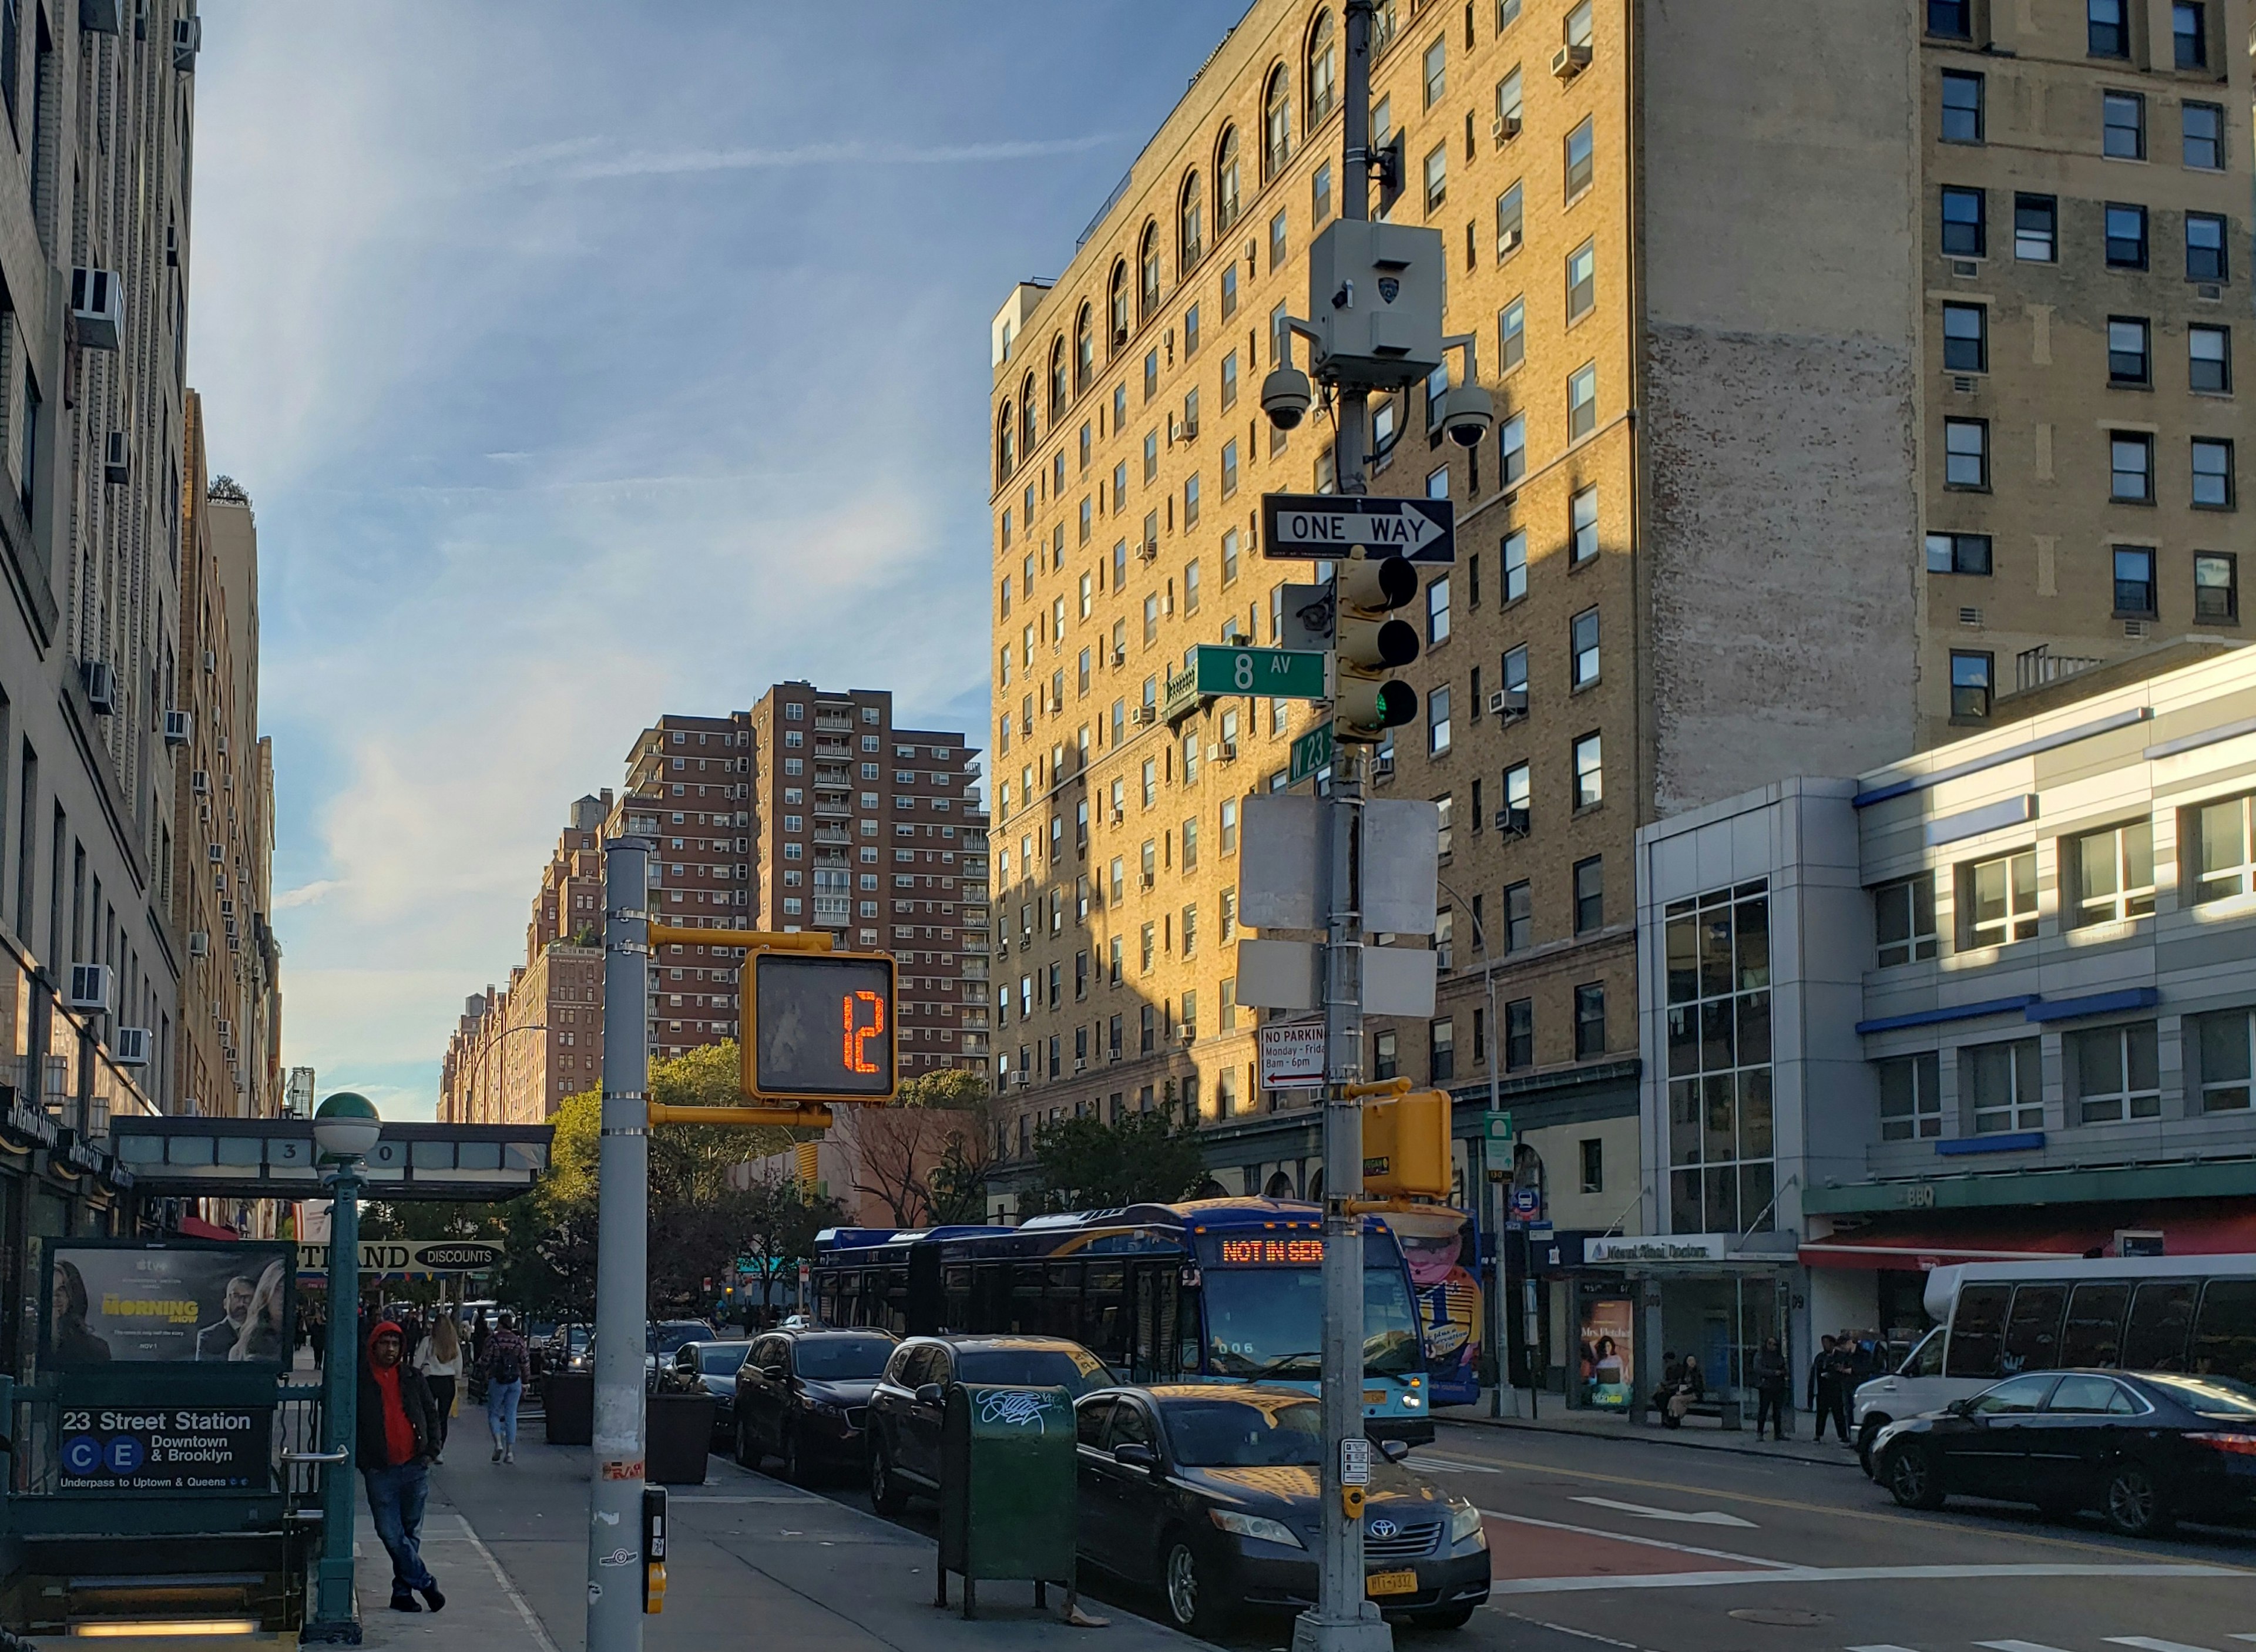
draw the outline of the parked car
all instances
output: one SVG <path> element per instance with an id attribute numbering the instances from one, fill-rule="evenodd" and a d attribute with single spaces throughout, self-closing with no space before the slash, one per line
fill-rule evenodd
<path id="1" fill-rule="evenodd" d="M 2084 1369 L 2014 1376 L 1931 1415 L 1890 1424 L 1879 1432 L 1874 1451 L 1877 1477 L 1905 1507 L 1933 1510 L 1953 1493 L 2034 1504 L 2055 1518 L 2097 1508 L 2117 1532 L 2132 1536 L 2159 1536 L 2178 1519 L 2238 1520 L 2256 1513 L 2256 1387 L 2230 1378 Z"/>
<path id="2" fill-rule="evenodd" d="M 728 1450 L 735 1437 L 734 1410 L 737 1373 L 751 1345 L 747 1338 L 685 1342 L 675 1350 L 671 1363 L 678 1375 L 700 1386 L 716 1399 L 712 1439 L 714 1450 Z"/>
<path id="3" fill-rule="evenodd" d="M 736 1374 L 733 1419 L 735 1455 L 739 1463 L 757 1470 L 770 1455 L 780 1458 L 785 1479 L 805 1485 L 824 1468 L 862 1468 L 867 1411 L 874 1389 L 897 1345 L 891 1333 L 873 1329 L 835 1331 L 808 1328 L 765 1333 L 752 1341 L 750 1355 Z"/>
<path id="4" fill-rule="evenodd" d="M 1113 1380 L 1103 1364 L 1082 1345 L 1065 1338 L 1009 1335 L 943 1335 L 911 1338 L 896 1347 L 871 1396 L 867 1424 L 870 1486 L 873 1504 L 883 1514 L 900 1512 L 912 1494 L 936 1498 L 939 1493 L 941 1439 L 945 1390 L 954 1382 L 1068 1387 L 1077 1398 Z"/>
<path id="5" fill-rule="evenodd" d="M 1297 1609 L 1315 1601 L 1322 1511 L 1319 1478 L 1322 1445 L 1320 1401 L 1296 1388 L 1190 1385 L 1103 1388 L 1077 1401 L 1081 1559 L 1133 1583 L 1157 1588 L 1174 1627 L 1202 1637 L 1223 1628 L 1237 1606 Z M 1432 1627 L 1461 1627 L 1490 1594 L 1491 1562 L 1480 1511 L 1401 1462 L 1408 1445 L 1387 1440 L 1372 1468 L 1364 1511 L 1367 1594 L 1389 1618 Z"/>
<path id="6" fill-rule="evenodd" d="M 551 1370 L 583 1370 L 589 1367 L 589 1352 L 592 1333 L 591 1328 L 583 1324 L 568 1324 L 559 1326 L 548 1340 L 548 1366 Z"/>

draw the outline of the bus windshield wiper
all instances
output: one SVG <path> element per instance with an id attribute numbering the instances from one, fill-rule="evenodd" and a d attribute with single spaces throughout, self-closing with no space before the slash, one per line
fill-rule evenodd
<path id="1" fill-rule="evenodd" d="M 1320 1350 L 1305 1352 L 1280 1357 L 1266 1363 L 1248 1374 L 1248 1380 L 1258 1380 L 1265 1377 L 1280 1373 L 1287 1366 L 1307 1360 L 1321 1360 L 1322 1353 Z"/>

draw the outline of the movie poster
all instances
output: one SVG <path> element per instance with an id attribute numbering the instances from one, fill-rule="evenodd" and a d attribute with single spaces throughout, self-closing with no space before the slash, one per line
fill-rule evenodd
<path id="1" fill-rule="evenodd" d="M 1414 1289 L 1428 1357 L 1429 1385 L 1434 1404 L 1472 1404 L 1478 1400 L 1483 1319 L 1476 1229 L 1470 1216 L 1445 1206 L 1388 1213 L 1385 1218 L 1406 1258 Z"/>
<path id="2" fill-rule="evenodd" d="M 1598 1408 L 1626 1409 L 1631 1404 L 1634 1376 L 1632 1302 L 1628 1298 L 1587 1298 L 1582 1304 L 1579 1359 L 1583 1403 Z"/>
<path id="3" fill-rule="evenodd" d="M 286 1363 L 290 1355 L 294 1318 L 291 1246 L 269 1242 L 204 1247 L 109 1246 L 62 1241 L 46 1246 L 49 1293 L 41 1365 L 47 1369 L 84 1368 L 116 1363 Z"/>

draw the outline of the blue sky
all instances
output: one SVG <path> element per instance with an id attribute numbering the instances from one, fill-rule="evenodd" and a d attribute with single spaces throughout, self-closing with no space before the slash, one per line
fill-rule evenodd
<path id="1" fill-rule="evenodd" d="M 987 323 L 1015 279 L 1058 272 L 1079 232 L 1244 5 L 1244 0 L 1068 0 L 786 6 L 770 0 L 510 0 L 355 7 L 229 0 L 209 5 L 199 73 L 188 378 L 204 395 L 211 463 L 250 491 L 262 536 L 263 722 L 275 741 L 286 1062 L 369 1093 L 396 1117 L 428 1116 L 442 1050 L 463 999 L 520 961 L 530 900 L 571 798 L 618 782 L 631 738 L 659 712 L 739 710 L 777 679 L 893 688 L 904 714 L 985 738 Z"/>

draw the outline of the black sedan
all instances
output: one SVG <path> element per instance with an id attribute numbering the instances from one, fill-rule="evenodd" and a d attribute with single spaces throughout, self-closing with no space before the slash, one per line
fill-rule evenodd
<path id="1" fill-rule="evenodd" d="M 2235 1521 L 2256 1513 L 2256 1389 L 2232 1378 L 2072 1369 L 2015 1376 L 1938 1413 L 1889 1424 L 1873 1444 L 1877 1476 L 1902 1506 L 1933 1510 L 1952 1493 L 2033 1504 L 2058 1519 L 2096 1508 L 2117 1532 L 2133 1536 L 2160 1536 L 2177 1519 Z"/>
<path id="2" fill-rule="evenodd" d="M 1291 1610 L 1315 1603 L 1321 1534 L 1322 1406 L 1306 1392 L 1273 1387 L 1175 1385 L 1101 1390 L 1077 1401 L 1081 1559 L 1133 1583 L 1156 1587 L 1175 1627 L 1202 1637 L 1223 1627 L 1237 1606 Z M 1388 1441 L 1372 1466 L 1364 1512 L 1367 1595 L 1388 1618 L 1438 1628 L 1462 1627 L 1491 1592 L 1491 1563 L 1481 1512 L 1399 1462 L 1408 1447 Z"/>
<path id="3" fill-rule="evenodd" d="M 941 1445 L 946 1389 L 960 1383 L 1067 1388 L 1077 1398 L 1115 1380 L 1102 1361 L 1078 1343 L 1065 1338 L 1016 1334 L 946 1335 L 910 1337 L 894 1350 L 871 1397 L 868 1417 L 868 1470 L 872 1504 L 881 1514 L 901 1513 L 912 1495 L 938 1500 L 941 1487 Z"/>
<path id="4" fill-rule="evenodd" d="M 748 1338 L 685 1342 L 674 1350 L 671 1363 L 677 1376 L 694 1381 L 716 1400 L 712 1439 L 716 1449 L 727 1450 L 735 1437 L 734 1407 L 737 1394 L 737 1374 L 751 1345 Z"/>
<path id="5" fill-rule="evenodd" d="M 864 1424 L 871 1393 L 896 1345 L 889 1332 L 873 1329 L 836 1331 L 811 1328 L 765 1333 L 751 1345 L 751 1352 L 736 1374 L 733 1445 L 737 1461 L 756 1469 L 771 1455 L 780 1458 L 785 1479 L 805 1485 L 823 1467 L 862 1467 Z"/>

